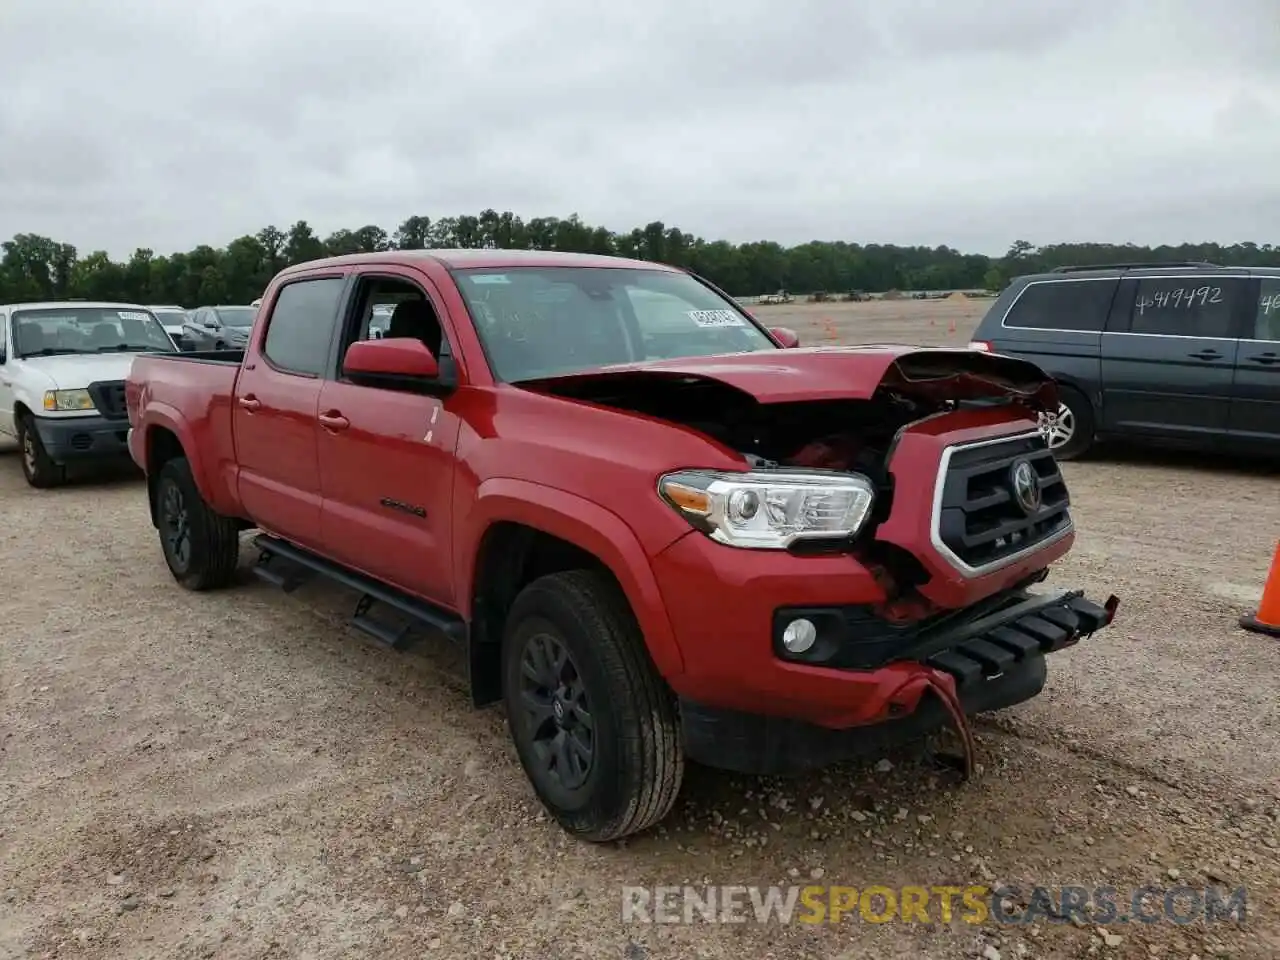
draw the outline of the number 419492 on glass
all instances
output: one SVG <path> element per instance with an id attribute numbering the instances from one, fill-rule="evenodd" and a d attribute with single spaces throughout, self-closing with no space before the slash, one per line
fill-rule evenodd
<path id="1" fill-rule="evenodd" d="M 1200 287 L 1179 288 L 1161 292 L 1138 298 L 1136 305 L 1139 315 L 1143 315 L 1147 309 L 1189 308 L 1198 305 L 1222 303 L 1222 287 L 1205 285 Z"/>

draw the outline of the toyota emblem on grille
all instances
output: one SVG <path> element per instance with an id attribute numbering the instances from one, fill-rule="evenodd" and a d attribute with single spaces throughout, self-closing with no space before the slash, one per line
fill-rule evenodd
<path id="1" fill-rule="evenodd" d="M 1011 468 L 1011 485 L 1014 498 L 1021 509 L 1028 515 L 1038 512 L 1042 504 L 1042 497 L 1038 477 L 1030 462 L 1026 460 L 1017 460 Z"/>

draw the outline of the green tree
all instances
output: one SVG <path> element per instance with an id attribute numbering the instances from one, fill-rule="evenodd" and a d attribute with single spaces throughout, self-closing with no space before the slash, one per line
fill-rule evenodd
<path id="1" fill-rule="evenodd" d="M 271 225 L 217 247 L 206 244 L 164 256 L 142 246 L 119 264 L 100 250 L 81 258 L 73 246 L 37 234 L 19 233 L 0 245 L 0 302 L 76 297 L 193 306 L 214 303 L 247 303 L 261 295 L 272 276 L 284 267 L 332 255 L 400 249 L 467 247 L 552 250 L 616 255 L 665 262 L 690 269 L 734 295 L 747 296 L 787 289 L 793 293 L 903 290 L 1002 289 L 1012 277 L 1068 264 L 1195 260 L 1249 266 L 1280 266 L 1280 247 L 1270 243 L 1195 243 L 1149 247 L 1132 244 L 1082 243 L 1037 246 L 1026 240 L 1016 240 L 1002 257 L 968 254 L 950 247 L 902 246 L 817 240 L 788 247 L 766 240 L 736 244 L 697 236 L 658 220 L 620 232 L 586 222 L 578 215 L 524 219 L 512 212 L 489 208 L 473 214 L 440 217 L 408 216 L 391 235 L 376 224 L 336 230 L 322 241 L 305 219 L 282 231 Z"/>

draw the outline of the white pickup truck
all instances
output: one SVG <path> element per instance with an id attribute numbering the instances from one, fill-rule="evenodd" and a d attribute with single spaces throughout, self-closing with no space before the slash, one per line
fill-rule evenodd
<path id="1" fill-rule="evenodd" d="M 145 307 L 131 304 L 81 301 L 65 301 L 0 305 L 0 437 L 16 438 L 22 450 L 22 469 L 29 484 L 42 489 L 62 483 L 68 461 L 127 458 L 128 423 L 123 384 L 134 358 L 141 353 L 176 352 L 177 348 L 154 314 Z"/>

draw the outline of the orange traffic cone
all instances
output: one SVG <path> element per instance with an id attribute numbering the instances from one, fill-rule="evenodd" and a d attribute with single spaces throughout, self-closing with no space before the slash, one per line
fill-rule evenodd
<path id="1" fill-rule="evenodd" d="M 1280 639 L 1280 546 L 1278 544 L 1263 591 L 1263 595 L 1256 614 L 1241 617 L 1240 626 L 1249 631 L 1268 635 Z"/>

